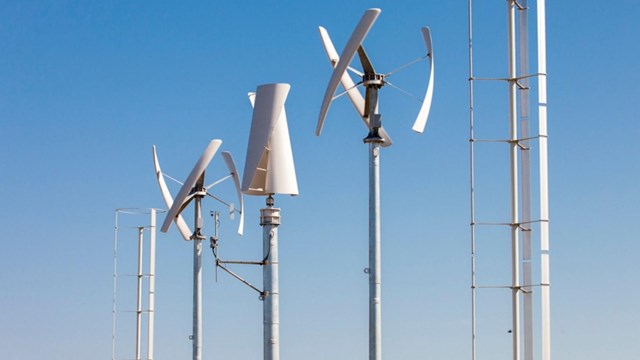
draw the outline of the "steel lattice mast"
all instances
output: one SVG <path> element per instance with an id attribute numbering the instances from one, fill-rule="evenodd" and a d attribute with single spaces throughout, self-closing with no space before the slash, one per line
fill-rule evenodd
<path id="1" fill-rule="evenodd" d="M 471 244 L 471 338 L 472 346 L 471 359 L 475 360 L 477 355 L 477 320 L 476 293 L 478 288 L 509 288 L 511 292 L 512 344 L 512 356 L 514 360 L 534 360 L 534 354 L 539 354 L 543 360 L 550 360 L 550 324 L 548 202 L 546 56 L 545 1 L 536 1 L 538 72 L 529 73 L 529 8 L 526 0 L 507 0 L 507 77 L 483 78 L 477 77 L 474 72 L 473 33 L 473 0 L 468 0 L 469 61 L 470 188 Z M 478 222 L 476 210 L 476 155 L 475 148 L 479 142 L 506 142 L 509 147 L 509 200 L 510 217 L 507 223 Z M 477 236 L 476 230 L 479 225 L 506 226 L 510 227 L 511 259 L 511 283 L 507 286 L 483 286 L 477 284 L 476 261 Z M 505 81 L 508 86 L 508 103 L 509 139 L 476 139 L 475 134 L 474 94 L 476 90 L 473 84 L 477 81 Z M 537 220 L 532 218 L 531 169 L 531 147 L 537 141 L 539 149 L 539 199 L 540 215 Z M 531 136 L 530 131 L 530 79 L 537 79 L 538 134 Z M 540 284 L 534 284 L 533 253 L 533 233 L 535 224 L 539 224 L 540 259 Z M 539 323 L 534 318 L 534 288 L 540 288 L 540 301 Z M 534 328 L 536 323 L 540 324 L 540 342 L 534 342 Z M 540 347 L 538 352 L 535 348 L 537 343 Z"/>

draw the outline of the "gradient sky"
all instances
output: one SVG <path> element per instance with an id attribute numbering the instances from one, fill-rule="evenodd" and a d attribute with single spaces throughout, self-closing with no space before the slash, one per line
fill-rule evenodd
<path id="1" fill-rule="evenodd" d="M 423 136 L 409 131 L 420 104 L 388 87 L 382 91 L 380 107 L 385 127 L 394 139 L 394 146 L 382 152 L 383 352 L 387 359 L 468 359 L 470 355 L 470 311 L 467 1 L 338 1 L 316 2 L 168 2 L 0 1 L 0 198 L 4 207 L 0 221 L 0 359 L 97 359 L 110 358 L 114 220 L 114 209 L 126 207 L 164 207 L 153 173 L 151 146 L 156 144 L 164 172 L 183 179 L 210 139 L 220 137 L 242 170 L 252 114 L 246 93 L 267 82 L 291 83 L 287 112 L 300 189 L 299 197 L 278 197 L 275 203 L 283 209 L 280 232 L 281 350 L 283 359 L 365 359 L 367 352 L 367 228 L 367 151 L 361 140 L 367 133 L 344 97 L 333 103 L 321 137 L 314 136 L 317 115 L 330 71 L 316 28 L 325 25 L 340 51 L 364 10 L 375 6 L 384 10 L 364 44 L 378 70 L 385 72 L 424 54 L 419 27 L 429 25 L 433 34 L 437 71 L 432 113 Z M 640 313 L 639 309 L 640 241 L 636 228 L 640 202 L 637 98 L 640 12 L 635 1 L 549 1 L 547 5 L 552 309 L 552 355 L 554 359 L 640 359 Z M 262 305 L 254 292 L 221 272 L 216 283 L 213 259 L 206 248 L 204 273 L 204 359 L 259 359 L 262 355 Z M 191 323 L 191 247 L 174 230 L 158 236 L 156 326 L 156 359 L 190 358 Z M 505 1 L 476 1 L 477 76 L 505 77 Z M 509 359 L 510 350 L 508 293 L 498 291 L 479 298 L 478 359 Z M 479 162 L 479 217 L 507 220 L 507 153 L 491 150 Z M 264 199 L 247 197 L 245 237 L 235 236 L 236 223 L 223 217 L 221 250 L 227 258 L 259 259 L 261 250 L 258 215 Z M 507 132 L 506 92 L 503 83 L 484 87 L 478 100 L 479 124 L 486 125 L 487 135 Z M 509 240 L 497 232 L 482 244 L 482 281 L 498 281 L 510 275 L 502 263 Z M 425 62 L 400 73 L 394 83 L 422 96 L 426 80 Z M 220 158 L 215 158 L 208 174 L 212 180 L 225 169 Z M 261 282 L 257 269 L 236 269 L 253 282 Z M 222 185 L 220 194 L 232 198 L 231 186 Z M 220 209 L 215 203 L 205 203 L 205 210 Z"/>

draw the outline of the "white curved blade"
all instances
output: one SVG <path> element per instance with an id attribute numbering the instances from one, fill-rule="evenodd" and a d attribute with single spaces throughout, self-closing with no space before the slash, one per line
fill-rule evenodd
<path id="1" fill-rule="evenodd" d="M 346 45 L 335 67 L 327 87 L 322 103 L 317 126 L 316 133 L 317 137 L 321 134 L 322 128 L 334 94 L 343 76 L 354 56 L 358 48 L 375 22 L 381 11 L 379 8 L 370 9 L 365 12 Z"/>
<path id="2" fill-rule="evenodd" d="M 162 173 L 156 151 L 156 148 L 154 144 L 153 148 L 153 152 L 155 172 L 162 196 L 167 207 L 167 209 L 171 208 L 173 204 L 173 199 L 171 195 Z M 176 225 L 184 240 L 189 240 L 192 233 L 181 215 L 179 215 L 175 220 Z"/>
<path id="3" fill-rule="evenodd" d="M 215 154 L 223 141 L 214 138 L 208 145 L 199 159 L 194 166 L 192 170 L 179 191 L 172 205 L 167 214 L 161 229 L 162 232 L 167 232 L 174 218 L 180 215 L 181 210 L 186 206 L 185 202 L 188 202 L 188 197 L 192 189 L 203 173 L 206 168 L 212 160 Z"/>
<path id="4" fill-rule="evenodd" d="M 244 223 L 244 215 L 243 194 L 242 196 L 240 181 L 237 169 L 233 160 L 231 153 L 227 151 L 224 151 L 221 153 L 225 163 L 232 176 L 233 180 L 237 193 L 239 205 L 240 218 L 239 222 L 238 233 L 239 235 L 243 235 Z M 231 211 L 236 210 L 232 206 Z"/>
<path id="5" fill-rule="evenodd" d="M 347 92 L 347 94 L 357 113 L 362 117 L 364 116 L 364 99 L 360 91 L 356 88 L 354 83 L 347 71 L 345 71 L 340 79 L 340 81 L 343 87 Z M 333 68 L 336 66 L 339 60 L 339 56 L 331 40 L 327 31 L 324 27 L 319 27 L 320 34 L 325 50 Z"/>
<path id="6" fill-rule="evenodd" d="M 297 195 L 298 191 L 285 111 L 284 104 L 290 88 L 290 84 L 268 84 L 259 86 L 255 94 L 250 93 L 249 97 L 254 107 L 251 129 L 242 185 L 242 192 L 249 195 L 288 194 Z"/>
<path id="7" fill-rule="evenodd" d="M 298 195 L 298 188 L 288 126 L 286 115 L 286 110 L 284 106 L 276 125 L 269 142 L 270 147 L 268 168 L 265 189 L 265 193 L 270 194 L 281 194 Z"/>
<path id="8" fill-rule="evenodd" d="M 412 130 L 419 133 L 423 132 L 426 125 L 429 114 L 433 96 L 434 74 L 434 59 L 432 41 L 430 30 L 427 26 L 421 29 L 430 62 L 430 71 L 428 87 L 421 108 L 412 128 Z"/>

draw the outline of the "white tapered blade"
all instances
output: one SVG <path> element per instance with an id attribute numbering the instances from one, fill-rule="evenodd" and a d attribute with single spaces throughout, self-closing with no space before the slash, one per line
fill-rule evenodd
<path id="1" fill-rule="evenodd" d="M 346 45 L 335 67 L 324 95 L 318 119 L 316 133 L 317 137 L 321 134 L 324 122 L 334 94 L 344 74 L 352 60 L 357 50 L 380 14 L 381 9 L 370 9 L 365 12 Z"/>
<path id="2" fill-rule="evenodd" d="M 281 194 L 298 195 L 298 187 L 288 126 L 286 114 L 286 110 L 283 106 L 283 108 L 269 142 L 271 148 L 269 154 L 267 177 L 265 187 L 265 194 Z"/>
<path id="3" fill-rule="evenodd" d="M 345 71 L 340 79 L 340 81 L 356 111 L 360 117 L 364 117 L 364 99 L 361 93 L 355 86 L 354 82 L 347 71 Z M 322 27 L 319 27 L 320 36 L 326 52 L 332 66 L 334 69 L 339 60 L 339 56 L 326 29 Z"/>
<path id="4" fill-rule="evenodd" d="M 428 85 L 425 97 L 421 106 L 421 108 L 412 128 L 412 130 L 419 133 L 423 132 L 427 122 L 432 101 L 434 80 L 434 58 L 431 34 L 429 27 L 424 27 L 421 29 L 430 62 L 430 72 Z"/>
<path id="5" fill-rule="evenodd" d="M 208 145 L 195 165 L 179 191 L 172 205 L 167 214 L 161 229 L 162 232 L 167 232 L 174 218 L 180 215 L 181 210 L 183 209 L 188 201 L 188 197 L 191 191 L 215 155 L 222 142 L 220 139 L 213 139 Z"/>
<path id="6" fill-rule="evenodd" d="M 367 128 L 370 128 L 368 118 L 364 118 L 364 107 L 365 101 L 361 93 L 350 76 L 348 71 L 345 71 L 340 79 L 340 83 L 347 93 L 347 95 L 354 108 Z M 339 60 L 339 56 L 326 29 L 323 27 L 319 27 L 319 31 L 323 45 L 332 66 L 334 69 Z M 392 145 L 392 141 L 382 126 L 379 131 L 379 135 L 384 139 L 382 146 L 385 147 Z"/>
<path id="7" fill-rule="evenodd" d="M 244 221 L 243 194 L 242 196 L 240 181 L 237 169 L 232 157 L 231 153 L 227 151 L 223 151 L 221 154 L 227 167 L 231 174 L 237 192 L 239 207 L 240 217 L 238 231 L 238 235 L 243 235 Z M 235 208 L 232 203 L 230 209 L 232 217 L 235 210 Z"/>
<path id="8" fill-rule="evenodd" d="M 285 111 L 284 104 L 290 88 L 289 84 L 268 84 L 259 86 L 255 94 L 250 93 L 249 97 L 254 107 L 251 130 L 242 184 L 242 192 L 249 195 L 288 194 L 297 195 L 298 191 Z"/>
<path id="9" fill-rule="evenodd" d="M 167 185 L 161 170 L 159 162 L 156 151 L 156 147 L 153 145 L 153 150 L 154 164 L 156 176 L 161 193 L 164 201 L 168 209 L 172 207 L 173 203 L 173 199 Z M 176 225 L 184 240 L 189 240 L 192 233 L 181 215 L 179 215 L 175 220 Z"/>

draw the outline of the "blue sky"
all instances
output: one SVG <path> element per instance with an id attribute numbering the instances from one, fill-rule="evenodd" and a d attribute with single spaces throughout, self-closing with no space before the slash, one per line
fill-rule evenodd
<path id="1" fill-rule="evenodd" d="M 424 54 L 419 27 L 427 25 L 432 29 L 436 58 L 436 85 L 431 117 L 423 136 L 409 131 L 420 104 L 388 88 L 381 95 L 382 119 L 396 144 L 382 153 L 383 313 L 384 356 L 392 359 L 469 358 L 470 342 L 467 45 L 466 1 L 429 2 L 331 1 L 319 2 L 194 2 L 190 4 L 138 2 L 0 2 L 0 197 L 5 208 L 0 219 L 0 357 L 4 359 L 58 359 L 109 358 L 111 351 L 111 306 L 114 209 L 125 207 L 164 207 L 153 174 L 151 146 L 156 144 L 164 171 L 183 178 L 211 138 L 221 138 L 242 170 L 252 114 L 246 93 L 267 82 L 291 83 L 287 112 L 301 196 L 276 199 L 282 209 L 281 244 L 281 357 L 288 359 L 365 359 L 367 348 L 367 279 L 362 270 L 367 264 L 367 151 L 361 140 L 367 134 L 345 98 L 333 103 L 321 138 L 314 137 L 317 115 L 330 70 L 316 29 L 325 25 L 340 50 L 365 8 L 380 7 L 383 12 L 364 43 L 376 67 L 384 72 Z M 547 3 L 552 307 L 552 354 L 555 359 L 639 358 L 640 354 L 640 313 L 637 309 L 640 244 L 635 227 L 640 206 L 637 98 L 639 14 L 635 2 L 624 0 L 611 4 L 599 1 L 564 1 Z M 205 359 L 254 359 L 262 356 L 261 305 L 254 292 L 221 273 L 215 284 L 212 256 L 205 252 Z M 158 237 L 156 359 L 190 357 L 191 248 L 174 230 Z M 504 1 L 477 1 L 477 67 L 491 76 L 504 76 Z M 507 294 L 483 297 L 478 359 L 509 358 Z M 236 224 L 224 218 L 221 232 L 226 257 L 259 259 L 261 251 L 258 211 L 264 200 L 247 197 L 245 237 L 234 235 Z M 483 210 L 487 216 L 505 217 L 506 153 L 482 160 Z M 486 85 L 486 131 L 504 132 L 507 128 L 503 87 Z M 424 91 L 426 63 L 400 73 L 394 83 L 420 95 Z M 499 265 L 505 247 L 496 241 L 483 248 Z M 487 274 L 505 274 L 503 268 L 488 260 Z M 216 157 L 208 174 L 223 173 L 222 160 Z M 237 270 L 257 283 L 261 275 L 253 269 Z"/>

